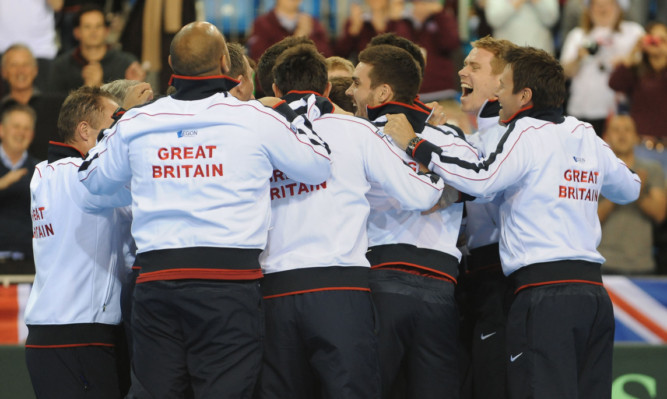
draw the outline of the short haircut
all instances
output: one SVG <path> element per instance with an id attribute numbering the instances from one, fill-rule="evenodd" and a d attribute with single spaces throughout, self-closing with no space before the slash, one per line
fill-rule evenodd
<path id="1" fill-rule="evenodd" d="M 515 44 L 507 40 L 494 38 L 488 35 L 471 43 L 472 47 L 485 50 L 493 54 L 494 56 L 491 61 L 491 65 L 493 74 L 498 75 L 502 73 L 506 65 L 505 55 L 509 49 L 517 47 Z"/>
<path id="2" fill-rule="evenodd" d="M 402 49 L 408 52 L 416 61 L 420 69 L 422 78 L 424 74 L 426 61 L 420 47 L 415 43 L 406 38 L 399 36 L 393 32 L 390 32 L 382 34 L 376 36 L 370 41 L 369 46 L 383 45 L 391 45 Z"/>
<path id="3" fill-rule="evenodd" d="M 558 60 L 544 50 L 539 49 L 532 47 L 518 47 L 507 50 L 506 59 L 512 69 L 514 89 L 513 90 L 514 95 L 524 88 L 530 88 L 532 92 L 532 101 L 534 109 L 557 108 L 561 107 L 565 99 L 566 93 L 565 78 L 562 67 Z"/>
<path id="4" fill-rule="evenodd" d="M 208 73 L 215 72 L 219 75 L 220 61 L 224 55 L 229 63 L 227 46 L 224 37 L 214 25 L 204 22 L 192 22 L 181 29 L 173 38 L 170 45 L 170 54 L 171 66 L 175 74 L 187 76 L 203 76 Z"/>
<path id="5" fill-rule="evenodd" d="M 302 44 L 290 48 L 286 50 L 277 58 L 275 66 L 273 70 L 274 81 L 278 89 L 284 94 L 292 90 L 307 91 L 312 91 L 322 94 L 326 88 L 328 80 L 328 75 L 325 58 L 317 50 L 314 46 L 307 44 Z"/>
<path id="6" fill-rule="evenodd" d="M 333 56 L 326 58 L 327 71 L 338 70 L 344 70 L 348 72 L 350 76 L 354 73 L 355 68 L 353 63 L 347 59 L 337 56 Z"/>
<path id="7" fill-rule="evenodd" d="M 354 114 L 356 112 L 356 108 L 350 96 L 346 95 L 346 90 L 350 87 L 353 82 L 353 79 L 349 77 L 339 76 L 328 79 L 331 84 L 331 89 L 329 95 L 329 99 L 334 103 L 341 108 L 346 111 Z"/>
<path id="8" fill-rule="evenodd" d="M 273 70 L 276 61 L 282 52 L 291 47 L 301 44 L 310 44 L 315 46 L 314 42 L 310 39 L 304 36 L 294 37 L 296 36 L 289 36 L 269 47 L 261 56 L 258 62 L 256 74 L 259 87 L 266 95 L 273 95 L 272 84 L 274 83 Z"/>
<path id="9" fill-rule="evenodd" d="M 0 123 L 5 124 L 11 113 L 18 112 L 22 112 L 28 114 L 31 119 L 33 124 L 33 128 L 36 121 L 37 117 L 35 110 L 31 106 L 17 103 L 8 107 L 3 111 L 1 116 Z"/>
<path id="10" fill-rule="evenodd" d="M 8 47 L 2 55 L 2 59 L 0 63 L 1 67 L 4 68 L 6 64 L 6 57 L 9 52 L 16 50 L 22 50 L 27 51 L 30 55 L 32 59 L 33 63 L 34 66 L 38 66 L 37 61 L 32 52 L 28 46 L 22 43 L 15 43 Z"/>
<path id="11" fill-rule="evenodd" d="M 368 47 L 359 54 L 359 61 L 374 67 L 370 70 L 371 89 L 383 84 L 388 84 L 392 89 L 394 93 L 394 101 L 412 104 L 416 97 L 421 84 L 421 75 L 418 64 L 412 56 L 406 51 L 400 48 L 389 45 L 377 45 Z"/>
<path id="12" fill-rule="evenodd" d="M 83 15 L 90 12 L 96 12 L 100 13 L 103 19 L 105 26 L 108 27 L 109 23 L 106 18 L 106 15 L 104 11 L 100 6 L 93 4 L 84 4 L 81 8 L 75 15 L 74 24 L 75 27 L 81 27 L 81 20 Z"/>
<path id="13" fill-rule="evenodd" d="M 128 91 L 132 87 L 142 82 L 136 80 L 122 79 L 118 79 L 111 82 L 105 84 L 100 87 L 102 91 L 106 92 L 110 94 L 114 97 L 114 101 L 119 104 L 123 104 L 123 103 Z"/>
<path id="14" fill-rule="evenodd" d="M 80 122 L 86 121 L 93 125 L 97 125 L 103 117 L 104 106 L 103 99 L 106 98 L 116 102 L 114 96 L 96 87 L 83 86 L 78 89 L 71 92 L 65 100 L 60 110 L 57 126 L 59 134 L 63 142 L 67 143 L 72 141 L 75 135 L 76 128 Z"/>
<path id="15" fill-rule="evenodd" d="M 229 76 L 235 79 L 237 76 L 241 75 L 246 76 L 245 59 L 245 49 L 241 44 L 233 42 L 228 42 L 227 47 L 229 52 L 230 58 Z"/>

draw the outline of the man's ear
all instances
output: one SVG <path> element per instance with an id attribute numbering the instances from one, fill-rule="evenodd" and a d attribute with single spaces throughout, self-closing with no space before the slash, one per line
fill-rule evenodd
<path id="1" fill-rule="evenodd" d="M 280 98 L 284 95 L 283 94 L 280 90 L 275 83 L 272 83 L 272 89 L 275 96 L 276 97 Z"/>
<path id="2" fill-rule="evenodd" d="M 532 102 L 532 90 L 529 88 L 523 88 L 522 91 L 521 98 L 521 102 L 522 108 L 525 106 L 530 105 Z"/>
<path id="3" fill-rule="evenodd" d="M 79 141 L 80 140 L 86 142 L 88 141 L 90 135 L 92 130 L 93 130 L 90 125 L 87 121 L 80 121 L 77 125 L 75 131 L 75 141 Z"/>
<path id="4" fill-rule="evenodd" d="M 390 85 L 389 85 L 385 83 L 376 88 L 376 98 L 380 104 L 387 102 L 392 100 L 394 96 L 393 91 Z"/>
<path id="5" fill-rule="evenodd" d="M 332 88 L 332 85 L 330 81 L 327 81 L 326 89 L 325 87 L 323 94 L 322 92 L 323 97 L 324 97 L 328 98 Z"/>
<path id="6" fill-rule="evenodd" d="M 225 75 L 229 73 L 229 58 L 228 54 L 223 54 L 220 60 L 221 69 L 223 73 Z"/>

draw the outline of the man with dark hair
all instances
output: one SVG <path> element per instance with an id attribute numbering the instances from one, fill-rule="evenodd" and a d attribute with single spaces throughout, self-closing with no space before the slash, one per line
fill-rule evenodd
<path id="1" fill-rule="evenodd" d="M 370 123 L 351 116 L 332 114 L 333 106 L 325 97 L 329 90 L 325 60 L 313 45 L 303 44 L 289 49 L 280 55 L 274 68 L 275 83 L 272 90 L 280 96 L 298 113 L 308 117 L 316 131 L 331 145 L 334 165 L 330 179 L 316 186 L 298 185 L 280 171 L 275 171 L 271 184 L 272 220 L 268 245 L 260 259 L 265 274 L 263 289 L 266 306 L 266 326 L 265 353 L 259 388 L 259 398 L 378 398 L 380 394 L 380 378 L 374 317 L 368 281 L 369 263 L 365 256 L 368 241 L 366 223 L 370 210 L 366 194 L 371 187 L 380 187 L 393 196 L 393 200 L 405 209 L 418 211 L 429 209 L 440 197 L 442 185 L 428 176 L 418 174 L 404 164 L 390 143 Z"/>
<path id="2" fill-rule="evenodd" d="M 53 62 L 51 74 L 51 83 L 53 91 L 66 93 L 83 85 L 98 87 L 105 83 L 122 78 L 141 81 L 145 80 L 146 74 L 137 60 L 131 54 L 110 48 L 106 41 L 109 31 L 103 10 L 97 6 L 87 5 L 82 8 L 77 15 L 74 34 L 79 42 L 79 46 L 57 57 Z"/>
<path id="3" fill-rule="evenodd" d="M 375 37 L 370 41 L 369 46 L 388 45 L 403 49 L 408 52 L 419 65 L 421 77 L 423 82 L 426 60 L 421 48 L 413 42 L 392 32 L 388 32 Z M 426 104 L 421 101 L 418 96 L 415 96 L 414 105 L 422 108 L 431 114 L 427 123 L 434 125 L 438 125 L 445 124 L 447 120 L 442 107 L 435 101 Z"/>
<path id="4" fill-rule="evenodd" d="M 441 397 L 444 391 L 453 397 L 458 397 L 459 388 L 458 343 L 458 312 L 454 294 L 461 254 L 456 245 L 462 217 L 463 206 L 455 189 L 444 196 L 448 207 L 427 214 L 401 209 L 386 192 L 376 187 L 367 194 L 372 207 L 368 225 L 369 233 L 369 249 L 367 256 L 371 264 L 370 280 L 373 299 L 378 311 L 380 354 L 383 398 L 389 398 L 393 392 L 401 392 L 401 397 L 420 399 Z M 412 104 L 421 83 L 421 74 L 417 63 L 407 51 L 390 45 L 370 46 L 359 54 L 360 61 L 355 70 L 354 82 L 347 91 L 355 100 L 358 116 L 366 116 L 380 128 L 390 121 L 390 114 L 403 114 L 409 122 L 408 128 L 444 147 L 453 147 L 472 162 L 478 161 L 477 152 L 463 139 L 463 133 L 450 126 L 438 128 L 426 124 L 430 113 Z M 402 159 L 417 171 L 418 165 L 403 152 Z M 404 376 L 407 385 L 399 390 L 396 384 Z"/>
<path id="5" fill-rule="evenodd" d="M 424 55 L 418 45 L 406 38 L 398 35 L 393 32 L 388 32 L 376 36 L 372 38 L 368 46 L 389 45 L 404 49 L 415 59 L 419 66 L 421 76 L 423 77 L 426 63 Z"/>
<path id="6" fill-rule="evenodd" d="M 128 110 L 92 151 L 87 161 L 79 170 L 80 181 L 93 193 L 109 195 L 131 182 L 133 205 L 132 233 L 137 246 L 136 266 L 141 267 L 134 292 L 132 319 L 134 376 L 130 398 L 181 398 L 191 388 L 195 397 L 250 398 L 262 363 L 263 308 L 259 282 L 262 274 L 258 258 L 266 244 L 270 217 L 270 179 L 275 168 L 302 183 L 316 185 L 329 178 L 330 164 L 328 146 L 307 127 L 304 119 L 285 107 L 285 116 L 256 102 L 243 102 L 230 95 L 229 90 L 238 83 L 226 77 L 230 58 L 224 37 L 213 24 L 196 21 L 183 27 L 172 40 L 169 62 L 175 73 L 173 78 L 174 94 Z"/>
<path id="7" fill-rule="evenodd" d="M 604 260 L 596 248 L 600 239 L 600 224 L 597 213 L 599 194 L 619 204 L 637 200 L 641 184 L 639 177 L 628 168 L 596 134 L 590 125 L 571 117 L 563 117 L 561 108 L 565 93 L 565 80 L 561 64 L 545 51 L 532 48 L 514 48 L 508 50 L 505 57 L 508 64 L 500 77 L 500 85 L 496 93 L 500 104 L 500 120 L 507 128 L 495 151 L 477 164 L 462 160 L 446 148 L 438 147 L 414 135 L 392 132 L 397 144 L 457 188 L 473 195 L 493 194 L 502 196 L 504 201 L 500 207 L 501 230 L 500 253 L 503 270 L 515 291 L 506 324 L 509 398 L 609 398 L 611 394 L 611 373 L 614 327 L 612 304 L 602 284 L 600 265 Z"/>
<path id="8" fill-rule="evenodd" d="M 352 114 L 356 114 L 356 108 L 351 98 L 346 95 L 346 91 L 354 81 L 351 77 L 336 76 L 328 78 L 331 85 L 331 89 L 328 96 L 331 101 L 343 110 Z"/>
<path id="9" fill-rule="evenodd" d="M 4 111 L 0 117 L 0 222 L 3 227 L 0 231 L 0 261 L 14 260 L 32 263 L 32 225 L 30 217 L 30 193 L 29 186 L 35 166 L 40 162 L 27 151 L 34 137 L 35 113 L 28 105 L 14 105 Z"/>
<path id="10" fill-rule="evenodd" d="M 49 159 L 37 165 L 30 186 L 34 253 L 36 276 L 25 311 L 25 320 L 29 331 L 26 343 L 26 362 L 36 397 L 73 398 L 85 393 L 98 398 L 120 398 L 126 393 L 118 378 L 126 381 L 128 377 L 118 373 L 119 347 L 122 331 L 119 326 L 121 321 L 120 294 L 123 271 L 121 249 L 121 233 L 116 223 L 115 207 L 129 205 L 131 200 L 129 190 L 123 189 L 111 196 L 92 195 L 78 180 L 77 173 L 85 155 L 95 144 L 99 131 L 112 125 L 112 113 L 118 106 L 110 95 L 97 88 L 83 87 L 69 94 L 62 107 L 57 127 L 64 142 L 49 144 Z"/>
<path id="11" fill-rule="evenodd" d="M 273 70 L 276 60 L 282 52 L 289 48 L 299 44 L 309 44 L 315 46 L 314 42 L 308 38 L 303 36 L 289 36 L 272 45 L 262 53 L 258 61 L 256 77 L 259 84 L 259 88 L 264 96 L 271 96 L 275 93 L 272 92 L 272 85 L 274 81 Z"/>
<path id="12" fill-rule="evenodd" d="M 238 99 L 242 101 L 247 101 L 254 98 L 253 94 L 254 90 L 253 71 L 249 63 L 248 58 L 245 54 L 243 46 L 238 43 L 233 43 L 228 43 L 228 48 L 230 56 L 230 70 L 228 75 L 234 79 L 239 81 L 238 85 L 230 90 L 230 93 Z"/>

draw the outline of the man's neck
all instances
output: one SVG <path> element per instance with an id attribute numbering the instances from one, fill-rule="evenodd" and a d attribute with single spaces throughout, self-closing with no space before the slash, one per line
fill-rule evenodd
<path id="1" fill-rule="evenodd" d="M 103 59 L 107 51 L 107 44 L 96 46 L 81 46 L 81 54 L 87 61 L 91 62 L 95 62 L 99 61 Z"/>
<path id="2" fill-rule="evenodd" d="M 2 145 L 2 150 L 8 160 L 10 161 L 12 165 L 16 165 L 21 159 L 24 155 L 25 151 L 16 152 L 16 151 L 11 152 L 7 150 L 8 149 L 3 146 Z"/>
<path id="3" fill-rule="evenodd" d="M 620 159 L 630 168 L 634 166 L 635 160 L 634 151 L 631 151 L 625 154 L 619 154 L 617 155 L 619 159 Z"/>
<path id="4" fill-rule="evenodd" d="M 32 97 L 35 89 L 31 86 L 25 89 L 12 89 L 10 92 L 10 97 L 20 104 L 27 105 Z"/>
<path id="5" fill-rule="evenodd" d="M 659 71 L 663 70 L 667 65 L 667 56 L 661 55 L 658 55 L 654 56 L 650 56 L 649 58 L 649 62 L 654 70 Z"/>

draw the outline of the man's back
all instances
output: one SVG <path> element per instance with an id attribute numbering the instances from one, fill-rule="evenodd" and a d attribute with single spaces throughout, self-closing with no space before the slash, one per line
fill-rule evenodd
<path id="1" fill-rule="evenodd" d="M 166 97 L 145 106 L 130 110 L 112 129 L 103 143 L 106 148 L 99 148 L 99 162 L 103 162 L 104 177 L 131 182 L 133 199 L 133 233 L 139 253 L 155 250 L 202 246 L 262 249 L 265 245 L 269 206 L 269 181 L 275 161 L 288 173 L 300 177 L 305 183 L 320 184 L 326 177 L 322 168 L 302 168 L 310 161 L 328 164 L 328 155 L 320 143 L 312 143 L 306 134 L 296 133 L 297 128 L 278 114 L 256 102 L 240 102 L 227 93 L 209 95 L 198 92 L 199 98 L 189 101 Z M 280 141 L 300 146 L 314 157 L 296 162 L 287 162 L 295 155 L 284 151 L 290 146 L 278 145 Z M 88 173 L 97 174 L 94 166 L 87 171 L 82 171 L 80 177 L 93 191 L 108 192 L 115 190 L 97 181 L 88 182 Z"/>

